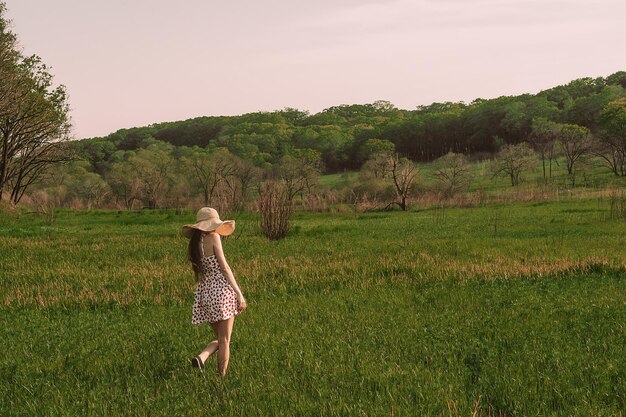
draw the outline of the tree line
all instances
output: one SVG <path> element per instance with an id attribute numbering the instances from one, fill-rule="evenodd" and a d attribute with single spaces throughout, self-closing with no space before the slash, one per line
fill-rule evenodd
<path id="1" fill-rule="evenodd" d="M 488 146 L 482 147 L 468 135 L 463 146 L 443 148 L 446 136 L 436 136 L 431 129 L 432 141 L 423 142 L 415 135 L 413 146 L 437 146 L 429 158 L 413 158 L 396 136 L 379 134 L 391 125 L 380 113 L 399 114 L 407 113 L 386 102 L 332 108 L 321 113 L 341 115 L 343 125 L 303 125 L 307 119 L 322 117 L 290 109 L 269 113 L 257 113 L 234 117 L 210 118 L 230 123 L 221 129 L 227 136 L 218 136 L 204 145 L 177 145 L 157 138 L 163 130 L 172 133 L 174 126 L 203 126 L 182 122 L 119 131 L 107 137 L 67 142 L 75 161 L 47 170 L 38 187 L 59 205 L 82 207 L 118 206 L 128 209 L 138 208 L 181 207 L 193 203 L 239 210 L 250 206 L 270 182 L 280 183 L 288 201 L 311 196 L 320 174 L 334 172 L 327 165 L 345 161 L 336 168 L 361 171 L 348 196 L 344 196 L 339 200 L 357 202 L 367 198 L 388 201 L 387 206 L 396 205 L 405 210 L 420 176 L 415 164 L 418 160 L 436 161 L 436 189 L 445 199 L 467 190 L 472 171 L 468 159 L 487 156 L 493 160 L 490 171 L 493 176 L 505 176 L 514 187 L 521 182 L 522 174 L 532 169 L 540 161 L 543 183 L 550 183 L 554 164 L 561 159 L 573 186 L 583 160 L 593 158 L 616 176 L 626 176 L 626 97 L 611 97 L 594 115 L 592 127 L 559 121 L 542 116 L 519 116 L 518 120 L 528 120 L 529 126 L 522 129 L 523 123 L 515 123 L 509 114 L 506 125 L 525 132 L 514 141 L 508 136 L 492 135 Z M 415 118 L 430 118 L 455 112 L 461 117 L 485 108 L 497 109 L 494 103 L 513 100 L 509 97 L 478 103 L 463 107 L 459 104 L 417 109 Z M 327 136 L 328 141 L 302 141 L 301 131 L 332 131 L 336 136 Z M 349 119 L 370 120 L 371 129 L 378 132 L 369 136 L 354 136 L 355 129 L 365 129 L 362 123 L 351 125 L 345 121 Z M 495 112 L 490 111 L 480 116 L 486 130 L 493 119 L 485 116 Z M 235 132 L 253 128 L 262 133 L 247 135 Z M 339 142 L 345 149 L 360 144 L 345 155 L 340 152 Z M 623 86 L 608 87 L 604 87 L 623 93 Z M 333 149 L 332 157 L 323 152 Z M 400 123 L 411 126 L 404 118 Z M 369 109 L 364 117 L 363 108 Z"/>
<path id="2" fill-rule="evenodd" d="M 74 143 L 77 153 L 91 162 L 92 170 L 100 174 L 105 174 L 117 151 L 145 148 L 155 141 L 162 141 L 178 147 L 225 148 L 235 155 L 262 168 L 274 164 L 282 157 L 300 149 L 308 149 L 318 152 L 325 172 L 332 173 L 359 169 L 369 156 L 366 144 L 372 138 L 391 142 L 399 154 L 414 161 L 431 161 L 449 152 L 468 154 L 497 152 L 502 145 L 534 141 L 534 125 L 543 119 L 551 122 L 581 126 L 596 134 L 602 130 L 602 112 L 610 103 L 626 97 L 626 72 L 621 71 L 604 78 L 583 78 L 535 94 L 501 97 L 489 100 L 477 99 L 469 104 L 458 102 L 436 103 L 411 110 L 403 110 L 384 100 L 368 104 L 339 105 L 312 115 L 305 111 L 288 108 L 280 111 L 251 113 L 238 116 L 201 117 L 183 121 L 162 123 L 142 127 L 120 130 L 105 137 L 87 139 Z"/>
<path id="3" fill-rule="evenodd" d="M 411 110 L 403 110 L 384 100 L 368 104 L 335 106 L 313 115 L 297 109 L 253 113 L 227 117 L 206 117 L 121 130 L 105 137 L 71 142 L 73 152 L 85 161 L 84 172 L 101 176 L 102 183 L 109 184 L 110 195 L 126 201 L 125 207 L 133 207 L 134 202 L 150 207 L 158 206 L 157 193 L 165 186 L 156 173 L 141 183 L 141 172 L 158 172 L 165 178 L 168 170 L 178 187 L 168 188 L 170 199 L 179 194 L 181 199 L 200 194 L 205 203 L 217 197 L 238 208 L 259 190 L 260 181 L 279 178 L 286 184 L 291 198 L 311 188 L 321 173 L 361 170 L 360 183 L 356 187 L 373 194 L 387 187 L 395 191 L 394 203 L 404 209 L 415 176 L 414 162 L 438 160 L 437 180 L 444 195 L 453 195 L 464 188 L 468 156 L 496 158 L 490 169 L 494 176 L 506 176 L 514 187 L 520 183 L 522 174 L 540 158 L 544 183 L 550 181 L 557 158 L 563 158 L 573 186 L 580 161 L 592 157 L 599 161 L 616 176 L 626 176 L 626 72 L 619 72 L 604 78 L 583 78 L 538 93 L 484 100 L 478 99 L 471 103 L 436 103 Z M 131 185 L 122 179 L 133 176 L 135 183 Z"/>
<path id="4" fill-rule="evenodd" d="M 155 142 L 145 148 L 118 152 L 104 176 L 92 171 L 89 161 L 78 159 L 68 163 L 52 167 L 31 195 L 37 204 L 50 204 L 54 206 L 95 208 L 112 206 L 129 210 L 139 208 L 186 207 L 190 204 L 212 206 L 222 209 L 243 211 L 269 181 L 279 183 L 287 201 L 291 201 L 299 195 L 303 196 L 314 189 L 321 171 L 319 154 L 308 149 L 284 156 L 275 164 L 262 170 L 252 163 L 235 155 L 226 148 L 175 147 L 164 142 Z"/>

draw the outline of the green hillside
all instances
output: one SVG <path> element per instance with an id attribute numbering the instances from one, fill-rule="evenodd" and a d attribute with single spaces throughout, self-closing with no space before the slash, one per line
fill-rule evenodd
<path id="1" fill-rule="evenodd" d="M 369 155 L 366 144 L 369 139 L 389 140 L 401 155 L 415 161 L 432 160 L 450 151 L 468 154 L 497 151 L 499 139 L 505 143 L 518 143 L 529 139 L 534 119 L 543 118 L 557 122 L 583 126 L 594 132 L 598 131 L 600 114 L 609 102 L 626 97 L 626 72 L 621 71 L 606 77 L 583 78 L 533 94 L 500 97 L 492 99 L 476 99 L 470 103 L 456 102 L 436 103 L 418 106 L 414 109 L 399 109 L 387 101 L 378 101 L 371 104 L 338 105 L 311 115 L 307 111 L 288 108 L 280 111 L 252 113 L 238 116 L 208 116 L 181 121 L 158 123 L 148 126 L 123 129 L 101 138 L 85 139 L 74 143 L 77 152 L 90 162 L 92 171 L 102 174 L 121 156 L 118 152 L 144 148 L 158 140 L 177 147 L 226 148 L 235 155 L 259 166 L 276 163 L 282 156 L 292 154 L 295 149 L 309 149 L 319 153 L 325 172 L 331 173 L 359 168 Z"/>

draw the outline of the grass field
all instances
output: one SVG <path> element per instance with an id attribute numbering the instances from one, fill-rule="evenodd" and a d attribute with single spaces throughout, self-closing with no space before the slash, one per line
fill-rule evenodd
<path id="1" fill-rule="evenodd" d="M 0 212 L 0 349 L 0 416 L 65 415 L 118 415 L 161 416 L 226 415 L 412 416 L 471 415 L 476 403 L 484 415 L 529 416 L 624 416 L 626 410 L 626 221 L 608 217 L 608 201 L 598 199 L 495 205 L 465 209 L 415 209 L 410 212 L 295 214 L 288 239 L 271 243 L 260 236 L 254 214 L 236 214 L 238 232 L 223 243 L 227 255 L 250 306 L 235 322 L 229 375 L 222 381 L 211 370 L 199 375 L 188 363 L 210 338 L 210 328 L 190 325 L 194 284 L 184 256 L 186 240 L 178 234 L 181 225 L 194 220 L 191 211 L 177 216 L 173 211 L 60 211 L 52 224 L 35 215 Z"/>

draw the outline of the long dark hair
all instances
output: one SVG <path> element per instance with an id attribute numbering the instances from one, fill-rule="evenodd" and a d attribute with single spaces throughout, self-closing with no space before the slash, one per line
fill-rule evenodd
<path id="1" fill-rule="evenodd" d="M 201 248 L 201 238 L 202 230 L 194 229 L 191 237 L 189 241 L 187 259 L 191 262 L 194 273 L 197 281 L 201 274 L 201 259 L 202 255 Z"/>

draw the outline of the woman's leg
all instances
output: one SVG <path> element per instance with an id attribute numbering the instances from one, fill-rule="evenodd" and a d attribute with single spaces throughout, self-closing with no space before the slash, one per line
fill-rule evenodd
<path id="1" fill-rule="evenodd" d="M 235 317 L 233 316 L 225 320 L 219 321 L 216 323 L 214 329 L 216 329 L 218 345 L 217 362 L 217 371 L 220 376 L 224 376 L 226 375 L 229 359 L 229 353 L 230 335 L 231 337 Z"/>
<path id="2" fill-rule="evenodd" d="M 204 350 L 198 354 L 203 364 L 208 358 L 208 357 L 218 350 L 218 340 L 216 339 L 212 341 L 204 348 Z"/>

